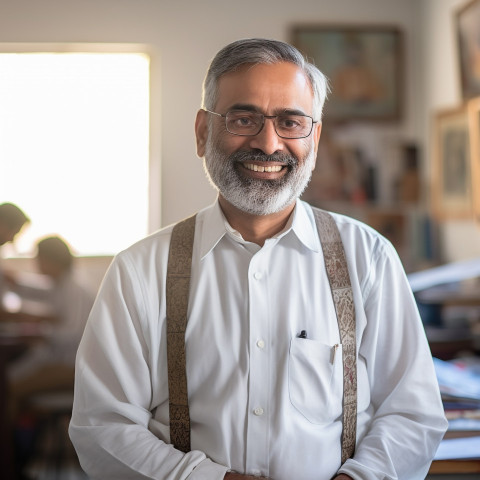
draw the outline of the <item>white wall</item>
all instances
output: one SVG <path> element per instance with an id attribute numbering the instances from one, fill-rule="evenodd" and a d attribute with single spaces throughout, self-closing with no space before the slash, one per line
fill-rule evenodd
<path id="1" fill-rule="evenodd" d="M 153 64 L 155 87 L 154 100 L 152 150 L 154 159 L 160 162 L 155 174 L 162 176 L 161 211 L 157 216 L 155 224 L 168 224 L 181 218 L 210 203 L 216 195 L 204 177 L 200 160 L 196 157 L 193 130 L 194 117 L 200 103 L 201 85 L 208 63 L 217 50 L 227 43 L 239 38 L 254 36 L 270 37 L 289 41 L 291 24 L 320 23 L 392 24 L 403 28 L 406 40 L 405 59 L 406 76 L 405 81 L 406 105 L 404 120 L 398 125 L 379 130 L 379 135 L 394 135 L 423 143 L 426 135 L 425 118 L 419 108 L 425 102 L 425 109 L 448 100 L 455 101 L 451 86 L 446 84 L 440 88 L 448 89 L 447 95 L 430 91 L 430 85 L 422 89 L 418 88 L 424 73 L 436 87 L 439 81 L 424 63 L 427 58 L 436 65 L 444 60 L 450 65 L 448 50 L 436 50 L 437 42 L 444 47 L 448 40 L 442 37 L 442 27 L 435 18 L 448 16 L 454 0 L 298 0 L 294 2 L 279 0 L 244 0 L 237 2 L 218 0 L 189 1 L 184 0 L 0 0 L 0 42 L 54 42 L 135 43 L 148 44 L 154 52 Z M 438 53 L 427 52 L 422 55 L 422 43 Z M 422 37 L 421 31 L 427 31 L 429 38 Z M 426 92 L 429 96 L 424 101 L 423 96 Z"/>
<path id="2" fill-rule="evenodd" d="M 194 117 L 200 103 L 201 85 L 208 63 L 217 50 L 230 41 L 243 37 L 262 36 L 288 40 L 290 26 L 294 23 L 354 22 L 371 23 L 390 23 L 399 25 L 411 34 L 414 16 L 412 1 L 382 0 L 300 0 L 295 2 L 274 0 L 245 0 L 238 2 L 219 0 L 189 1 L 133 0 L 45 0 L 32 2 L 28 0 L 0 0 L 0 42 L 133 42 L 149 44 L 157 54 L 160 62 L 161 123 L 153 134 L 156 141 L 161 140 L 162 182 L 162 224 L 168 224 L 211 202 L 215 194 L 204 178 L 200 160 L 196 158 L 193 131 Z M 414 97 L 409 94 L 407 129 L 414 131 L 411 109 Z M 414 50 L 410 44 L 406 57 L 410 63 Z M 415 72 L 409 63 L 407 72 Z"/>
<path id="3" fill-rule="evenodd" d="M 468 2 L 464 0 L 421 0 L 419 3 L 421 8 L 422 44 L 421 68 L 423 73 L 422 90 L 424 94 L 419 105 L 419 114 L 422 118 L 422 136 L 427 140 L 425 145 L 427 157 L 431 159 L 433 154 L 432 147 L 433 137 L 432 124 L 435 113 L 439 110 L 454 107 L 461 105 L 461 94 L 455 26 L 454 20 L 456 11 Z M 467 259 L 480 256 L 480 226 L 471 221 L 459 221 L 444 222 L 441 229 L 444 260 L 451 261 Z M 431 178 L 431 163 L 428 163 L 424 173 L 426 178 Z"/>

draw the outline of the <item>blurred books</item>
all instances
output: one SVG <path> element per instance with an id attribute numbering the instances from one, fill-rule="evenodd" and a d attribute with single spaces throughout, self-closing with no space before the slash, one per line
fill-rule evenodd
<path id="1" fill-rule="evenodd" d="M 457 359 L 446 361 L 434 358 L 434 365 L 443 400 L 444 399 L 451 403 L 460 405 L 464 404 L 473 405 L 477 405 L 480 409 L 480 358 L 472 357 L 471 358 Z"/>
<path id="2" fill-rule="evenodd" d="M 473 437 L 468 437 L 445 439 L 442 441 L 433 460 L 450 460 L 455 459 L 455 460 L 478 459 L 480 456 L 480 436 Z"/>
<path id="3" fill-rule="evenodd" d="M 454 436 L 458 433 L 459 438 L 445 438 L 441 443 L 434 460 L 463 459 L 480 459 L 480 357 L 469 357 L 446 361 L 434 358 L 434 365 L 446 416 L 449 423 L 447 435 Z"/>

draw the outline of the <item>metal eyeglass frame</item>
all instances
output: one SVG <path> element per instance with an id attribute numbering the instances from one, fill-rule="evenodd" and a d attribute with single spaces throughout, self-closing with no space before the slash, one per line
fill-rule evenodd
<path id="1" fill-rule="evenodd" d="M 227 116 L 235 110 L 229 111 L 225 114 L 222 114 L 208 110 L 209 109 L 203 109 L 208 113 L 219 116 L 225 119 L 225 127 L 228 133 L 237 136 L 255 136 L 259 134 L 262 130 L 265 124 L 265 119 L 270 119 L 274 120 L 274 128 L 276 133 L 280 138 L 287 139 L 300 139 L 309 137 L 312 133 L 314 124 L 319 122 L 314 120 L 312 116 L 301 114 L 292 114 L 295 116 L 299 116 L 303 117 L 310 118 L 312 122 L 310 131 L 307 135 L 303 135 L 299 137 L 287 137 L 279 134 L 277 130 L 275 119 L 282 115 L 265 115 L 261 113 L 257 112 L 252 112 L 245 109 L 245 112 L 256 115 L 262 118 L 262 122 L 258 131 L 254 134 L 241 134 L 232 132 L 228 129 L 227 120 Z M 242 110 L 237 110 L 238 111 L 244 111 Z"/>

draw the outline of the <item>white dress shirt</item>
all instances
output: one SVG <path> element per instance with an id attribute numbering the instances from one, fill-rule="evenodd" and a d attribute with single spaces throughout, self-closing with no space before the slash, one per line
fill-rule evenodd
<path id="1" fill-rule="evenodd" d="M 298 200 L 292 219 L 286 229 L 274 238 L 267 240 L 263 247 L 244 241 L 225 221 L 218 203 L 198 213 L 193 254 L 186 351 L 192 451 L 185 454 L 169 445 L 168 385 L 166 359 L 165 312 L 165 282 L 171 226 L 159 231 L 119 254 L 109 268 L 94 306 L 77 355 L 76 390 L 70 434 L 85 470 L 94 479 L 163 479 L 220 480 L 229 469 L 243 473 L 268 476 L 275 480 L 329 480 L 340 468 L 342 413 L 342 364 L 341 345 L 333 357 L 334 346 L 340 343 L 338 326 L 313 213 L 308 205 Z M 358 389 L 357 449 L 340 470 L 356 479 L 388 479 L 423 480 L 446 426 L 429 348 L 413 297 L 400 262 L 391 244 L 369 227 L 342 215 L 333 215 L 340 229 L 348 261 L 356 310 Z M 305 329 L 307 339 L 297 337 Z"/>

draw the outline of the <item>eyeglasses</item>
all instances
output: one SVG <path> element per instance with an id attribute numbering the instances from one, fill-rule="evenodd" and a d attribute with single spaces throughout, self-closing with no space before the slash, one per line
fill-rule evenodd
<path id="1" fill-rule="evenodd" d="M 314 121 L 312 117 L 306 115 L 296 114 L 265 115 L 261 113 L 244 110 L 233 110 L 223 114 L 218 113 L 205 109 L 208 113 L 219 116 L 225 119 L 226 130 L 233 135 L 244 136 L 254 136 L 260 133 L 263 128 L 265 123 L 265 119 L 273 119 L 275 131 L 279 137 L 289 139 L 298 139 L 308 137 L 312 132 Z"/>

